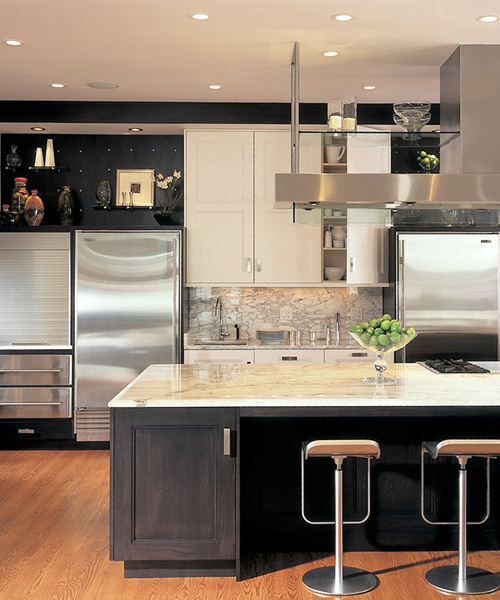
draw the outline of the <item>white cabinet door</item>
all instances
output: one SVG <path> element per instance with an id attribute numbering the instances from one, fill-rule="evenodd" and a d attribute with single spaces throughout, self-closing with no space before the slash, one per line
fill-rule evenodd
<path id="1" fill-rule="evenodd" d="M 184 364 L 208 364 L 212 363 L 221 364 L 229 364 L 233 363 L 248 364 L 252 364 L 254 361 L 254 351 L 250 349 L 218 349 L 210 350 L 202 349 L 198 350 L 186 349 L 184 352 Z"/>
<path id="2" fill-rule="evenodd" d="M 294 224 L 292 210 L 274 210 L 275 194 L 275 174 L 290 172 L 290 156 L 291 140 L 290 133 L 285 131 L 263 132 L 255 132 L 255 282 L 272 284 L 281 283 L 321 283 L 321 242 L 320 223 Z M 304 150 L 305 165 L 310 168 L 316 151 L 318 158 L 318 168 L 320 168 L 320 145 L 310 148 L 306 146 Z"/>
<path id="3" fill-rule="evenodd" d="M 185 205 L 187 277 L 187 284 L 248 283 L 253 282 L 253 131 L 212 131 L 187 131 L 185 139 Z"/>
<path id="4" fill-rule="evenodd" d="M 357 130 L 359 133 L 348 135 L 347 144 L 347 173 L 391 173 L 391 140 L 390 133 L 376 133 L 375 130 L 358 126 Z M 371 133 L 363 133 L 363 131 Z"/>
<path id="5" fill-rule="evenodd" d="M 364 209 L 347 209 L 347 238 L 346 242 L 347 254 L 347 283 L 353 285 L 360 284 L 364 285 L 386 283 L 388 282 L 388 227 L 390 223 L 390 211 L 386 210 Z"/>
<path id="6" fill-rule="evenodd" d="M 266 349 L 255 349 L 255 363 L 266 364 L 322 364 L 324 361 L 324 349 L 291 349 L 270 350 Z"/>
<path id="7" fill-rule="evenodd" d="M 376 354 L 361 347 L 360 348 L 342 349 L 329 348 L 324 350 L 325 356 L 325 363 L 342 362 L 360 362 L 373 363 L 376 358 Z M 389 364 L 394 362 L 394 353 L 388 353 L 386 356 L 386 360 Z"/>

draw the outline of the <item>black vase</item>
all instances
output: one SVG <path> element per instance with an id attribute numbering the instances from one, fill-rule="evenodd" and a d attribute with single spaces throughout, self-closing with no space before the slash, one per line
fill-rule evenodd
<path id="1" fill-rule="evenodd" d="M 163 226 L 168 225 L 172 225 L 173 223 L 173 217 L 171 214 L 167 215 L 159 213 L 155 213 L 154 216 L 155 220 L 159 223 L 158 224 Z"/>

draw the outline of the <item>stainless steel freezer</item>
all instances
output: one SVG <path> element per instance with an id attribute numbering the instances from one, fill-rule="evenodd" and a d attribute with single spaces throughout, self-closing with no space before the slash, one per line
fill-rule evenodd
<path id="1" fill-rule="evenodd" d="M 397 316 L 405 325 L 413 325 L 419 334 L 405 349 L 403 357 L 408 363 L 431 358 L 440 358 L 491 361 L 498 361 L 499 285 L 499 235 L 494 233 L 469 232 L 465 233 L 450 232 L 416 233 L 398 233 L 396 237 L 397 261 L 396 304 Z"/>
<path id="2" fill-rule="evenodd" d="M 181 269 L 181 231 L 76 231 L 76 278 L 75 301 L 76 306 L 75 357 L 76 368 L 75 387 L 75 426 L 77 441 L 109 441 L 109 410 L 106 404 L 148 365 L 154 363 L 178 363 L 181 356 L 181 326 L 180 313 L 182 284 Z"/>

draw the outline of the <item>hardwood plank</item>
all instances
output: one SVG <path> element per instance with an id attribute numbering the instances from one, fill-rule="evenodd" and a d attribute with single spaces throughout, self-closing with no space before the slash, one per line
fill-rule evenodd
<path id="1" fill-rule="evenodd" d="M 109 561 L 109 452 L 104 450 L 65 451 L 3 451 L 0 456 L 0 600 L 13 600 L 193 600 L 310 600 L 320 597 L 306 590 L 301 583 L 301 576 L 311 568 L 334 564 L 334 556 L 319 554 L 285 554 L 242 556 L 242 582 L 226 578 L 124 579 L 122 564 Z M 344 558 L 344 564 L 367 569 L 377 574 L 381 585 L 368 594 L 359 595 L 359 599 L 382 600 L 442 600 L 447 597 L 427 585 L 424 579 L 424 571 L 439 564 L 454 564 L 457 559 L 456 552 L 348 552 Z M 500 573 L 500 551 L 471 552 L 469 564 Z M 487 600 L 500 597 L 500 593 L 477 596 L 467 596 L 469 600 Z"/>

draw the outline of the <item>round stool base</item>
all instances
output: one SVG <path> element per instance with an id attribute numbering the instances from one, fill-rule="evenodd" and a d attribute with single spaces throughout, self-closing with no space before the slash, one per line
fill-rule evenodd
<path id="1" fill-rule="evenodd" d="M 445 592 L 461 594 L 483 594 L 490 593 L 500 588 L 500 578 L 491 572 L 472 567 L 466 567 L 466 579 L 462 580 L 458 579 L 458 565 L 452 565 L 437 567 L 428 571 L 425 576 L 428 583 L 439 590 Z"/>
<path id="2" fill-rule="evenodd" d="M 364 593 L 369 591 L 378 585 L 378 578 L 374 575 L 363 570 L 351 567 L 343 567 L 343 578 L 340 582 L 335 580 L 335 567 L 320 567 L 307 572 L 302 577 L 303 584 L 312 591 L 320 594 L 333 595 L 352 595 Z"/>

